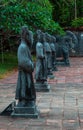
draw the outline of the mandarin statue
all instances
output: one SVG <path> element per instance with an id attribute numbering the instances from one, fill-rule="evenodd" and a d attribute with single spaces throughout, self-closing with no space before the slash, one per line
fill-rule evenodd
<path id="1" fill-rule="evenodd" d="M 51 38 L 50 40 L 50 36 L 46 31 L 45 36 L 44 46 L 46 55 L 47 63 L 47 74 L 50 79 L 53 78 L 54 78 L 54 76 L 52 72 L 52 51 L 50 46 Z"/>
<path id="2" fill-rule="evenodd" d="M 64 36 L 62 39 L 62 50 L 63 60 L 66 66 L 70 66 L 69 53 L 70 50 L 72 50 L 72 38 L 71 38 L 68 36 Z"/>
<path id="3" fill-rule="evenodd" d="M 46 62 L 47 64 L 46 59 L 45 52 L 43 42 L 44 42 L 43 39 L 43 32 L 40 31 L 42 30 L 37 30 L 36 35 L 37 33 L 37 38 L 38 40 L 36 44 L 36 59 L 37 57 L 36 64 L 36 72 L 35 76 L 36 80 L 35 86 L 37 91 L 49 91 L 47 81 L 47 66 Z"/>
<path id="4" fill-rule="evenodd" d="M 57 59 L 56 57 L 57 61 L 57 65 L 61 65 L 70 66 L 70 63 L 69 56 L 74 55 L 75 55 L 76 51 L 75 49 L 76 49 L 78 42 L 76 35 L 72 32 L 70 31 L 66 31 L 66 34 L 63 36 L 59 36 L 57 37 L 58 41 L 56 49 L 57 50 L 56 53 Z M 61 57 L 63 58 L 58 58 Z"/>
<path id="5" fill-rule="evenodd" d="M 57 71 L 58 70 L 56 66 L 56 46 L 55 48 L 56 44 L 55 46 L 56 42 L 56 38 L 53 36 L 51 36 L 51 41 L 50 45 L 52 52 L 52 69 L 53 71 Z"/>
<path id="6" fill-rule="evenodd" d="M 12 115 L 14 116 L 27 117 L 37 117 L 38 115 L 36 108 L 36 104 L 35 106 L 36 100 L 36 93 L 34 85 L 33 76 L 32 74 L 34 70 L 34 65 L 32 60 L 31 53 L 30 51 L 33 39 L 31 39 L 32 35 L 32 33 L 28 28 L 27 26 L 23 26 L 21 29 L 21 40 L 20 44 L 18 48 L 17 56 L 18 60 L 18 77 L 16 90 L 15 99 L 19 101 L 18 102 L 16 106 Z"/>

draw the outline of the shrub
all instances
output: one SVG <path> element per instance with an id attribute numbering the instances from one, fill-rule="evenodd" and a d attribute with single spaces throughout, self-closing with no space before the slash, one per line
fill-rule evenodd
<path id="1" fill-rule="evenodd" d="M 0 22 L 1 28 L 3 28 L 7 33 L 7 34 L 12 32 L 17 33 L 18 33 L 21 26 L 24 25 L 28 25 L 29 29 L 32 29 L 30 30 L 34 31 L 39 28 L 45 31 L 46 31 L 50 30 L 51 34 L 52 32 L 61 33 L 62 33 L 62 29 L 56 22 L 52 20 L 52 8 L 53 8 L 49 1 L 50 0 L 30 0 L 32 1 L 28 0 L 27 1 L 23 0 L 22 3 L 20 0 L 16 1 L 18 0 L 2 0 L 6 2 L 2 2 L 2 6 L 0 7 L 1 9 L 0 14 L 1 18 Z"/>
<path id="2" fill-rule="evenodd" d="M 71 24 L 72 26 L 73 27 L 77 27 L 75 28 L 83 26 L 83 18 L 78 18 L 74 20 L 73 20 Z"/>

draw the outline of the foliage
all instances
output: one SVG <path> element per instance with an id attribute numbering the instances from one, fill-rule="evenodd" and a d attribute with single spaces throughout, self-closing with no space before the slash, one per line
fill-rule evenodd
<path id="1" fill-rule="evenodd" d="M 50 0 L 50 1 L 53 5 L 53 17 L 54 21 L 56 18 L 56 21 L 58 21 L 60 25 L 65 27 L 66 26 L 71 26 L 71 21 L 75 19 L 77 17 L 78 18 L 82 18 L 83 16 L 83 1 L 81 0 Z M 80 26 L 79 24 L 78 26 Z"/>
<path id="2" fill-rule="evenodd" d="M 1 16 L 0 23 L 0 43 L 1 41 L 0 49 L 3 57 L 3 52 L 5 47 L 6 48 L 5 51 L 8 48 L 14 50 L 11 48 L 14 48 L 16 40 L 17 39 L 19 38 L 19 33 L 21 26 L 27 25 L 29 29 L 33 31 L 35 34 L 35 32 L 37 29 L 41 29 L 43 31 L 47 31 L 52 34 L 56 33 L 63 34 L 64 31 L 63 30 L 59 25 L 59 24 L 52 20 L 52 8 L 53 8 L 49 1 L 50 0 L 26 0 L 1 0 L 0 3 L 0 18 Z M 4 59 L 2 56 L 2 61 L 4 61 Z M 14 41 L 12 40 L 13 38 L 14 40 Z"/>
<path id="3" fill-rule="evenodd" d="M 2 63 L 0 62 L 0 79 L 5 77 L 7 74 L 11 73 L 12 70 L 17 70 L 18 62 L 17 61 L 17 57 L 16 53 L 11 53 L 8 52 L 4 53 L 4 63 Z M 36 60 L 36 56 L 34 55 L 32 55 L 32 58 L 35 63 Z M 0 55 L 0 60 L 1 62 L 1 53 Z"/>
<path id="4" fill-rule="evenodd" d="M 7 75 L 9 71 L 10 72 L 13 71 L 11 70 L 17 68 L 17 58 L 16 54 L 8 53 L 4 53 L 4 63 L 2 63 L 0 62 L 0 79 L 4 77 L 6 73 Z M 0 55 L 0 60 L 1 62 L 1 53 Z"/>
<path id="5" fill-rule="evenodd" d="M 39 28 L 45 31 L 50 29 L 50 31 L 55 32 L 57 31 L 59 34 L 61 29 L 59 25 L 60 24 L 58 24 L 53 21 L 52 20 L 52 7 L 49 1 L 50 0 L 33 0 L 31 1 L 27 0 L 29 1 L 21 0 L 23 1 L 19 0 L 18 1 L 16 0 L 4 0 L 0 2 L 2 3 L 0 7 L 1 9 L 0 15 L 1 17 L 0 23 L 1 27 L 2 28 L 9 33 L 12 31 L 16 33 L 18 33 L 20 29 L 21 26 L 24 25 L 28 25 L 29 28 L 33 31 L 34 31 Z M 57 30 L 57 28 L 60 28 L 60 30 Z M 53 22 L 53 26 L 52 24 Z"/>
<path id="6" fill-rule="evenodd" d="M 83 18 L 78 18 L 74 20 L 71 22 L 71 25 L 74 27 L 82 27 L 83 25 Z"/>
<path id="7" fill-rule="evenodd" d="M 12 62 L 12 64 L 15 63 L 16 63 L 17 66 L 17 57 L 16 53 L 12 53 L 6 52 L 4 54 L 4 63 L 6 63 L 11 64 Z M 1 60 L 1 53 L 0 55 L 0 62 Z"/>
<path id="8" fill-rule="evenodd" d="M 3 78 L 3 77 L 14 69 L 15 69 L 15 65 L 13 64 L 8 64 L 4 63 L 6 64 L 0 64 L 0 79 Z"/>

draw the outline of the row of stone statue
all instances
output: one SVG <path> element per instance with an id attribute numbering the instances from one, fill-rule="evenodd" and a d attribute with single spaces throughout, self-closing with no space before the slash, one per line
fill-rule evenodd
<path id="1" fill-rule="evenodd" d="M 36 46 L 36 58 L 37 56 L 36 60 L 37 58 L 36 63 L 36 80 L 37 82 L 42 81 L 42 82 L 46 81 L 47 77 L 54 75 L 52 73 L 52 71 L 57 70 L 56 65 L 56 50 L 55 45 L 56 39 L 55 37 L 48 34 L 49 33 L 44 33 L 40 30 L 37 30 L 37 38 L 38 40 Z"/>
<path id="2" fill-rule="evenodd" d="M 53 78 L 53 72 L 51 71 L 57 70 L 56 63 L 56 48 L 55 44 L 56 42 L 56 38 L 53 36 L 47 33 L 42 32 L 41 30 L 37 30 L 36 34 L 37 34 L 36 54 L 36 69 L 35 75 L 36 83 L 34 83 L 33 74 L 34 68 L 34 64 L 32 60 L 31 53 L 31 46 L 33 42 L 33 38 L 32 33 L 28 28 L 27 26 L 23 26 L 21 29 L 21 40 L 20 44 L 18 48 L 17 56 L 18 58 L 18 77 L 16 90 L 15 99 L 19 101 L 18 102 L 13 111 L 12 116 L 21 117 L 38 117 L 38 112 L 36 106 L 36 90 L 41 91 L 39 90 L 45 91 L 49 91 L 49 86 L 47 82 L 47 78 Z M 67 64 L 69 64 L 69 55 L 67 55 L 66 59 Z M 69 51 L 64 46 L 65 54 Z"/>
<path id="3" fill-rule="evenodd" d="M 52 67 L 52 70 L 56 70 L 57 68 L 56 67 L 57 61 L 56 60 L 57 46 L 56 37 L 51 35 L 46 32 L 46 33 L 41 32 L 41 30 L 37 30 L 37 36 L 36 49 L 36 54 L 39 55 L 40 54 L 37 50 L 39 50 L 38 46 L 37 48 L 39 41 L 44 47 L 44 56 L 46 54 L 48 60 L 47 67 L 48 69 L 48 65 L 51 69 Z M 72 50 L 73 46 L 72 42 L 72 38 L 68 36 L 65 35 L 65 36 L 59 38 L 59 42 L 61 39 L 61 43 L 60 41 L 61 44 L 57 44 L 61 46 L 61 50 L 63 59 L 65 65 L 68 66 L 70 65 L 69 58 L 69 50 Z M 61 53 L 59 51 L 58 49 L 58 53 Z M 52 55 L 50 56 L 47 55 Z"/>

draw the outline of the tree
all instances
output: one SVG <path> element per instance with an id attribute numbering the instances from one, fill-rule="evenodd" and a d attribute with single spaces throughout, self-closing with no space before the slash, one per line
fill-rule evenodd
<path id="1" fill-rule="evenodd" d="M 4 0 L 2 1 L 1 2 L 1 10 L 0 14 L 1 18 L 0 24 L 2 29 L 3 27 L 6 31 L 10 32 L 11 31 L 16 31 L 14 32 L 18 33 L 21 26 L 25 24 L 27 24 L 32 31 L 33 29 L 33 31 L 37 29 L 38 28 L 39 28 L 46 31 L 46 30 L 50 30 L 51 31 L 52 29 L 52 32 L 57 30 L 57 32 L 59 32 L 57 28 L 57 27 L 60 28 L 59 24 L 58 24 L 54 21 L 52 19 L 52 6 L 49 1 L 50 0 L 30 0 L 32 1 L 28 0 L 27 1 L 23 0 L 22 1 L 20 0 Z M 52 27 L 51 23 L 52 21 L 53 25 Z M 49 28 L 50 27 L 52 28 Z"/>
<path id="2" fill-rule="evenodd" d="M 58 33 L 60 34 L 64 32 L 62 28 L 60 27 L 58 23 L 55 22 L 52 18 L 52 10 L 53 8 L 49 0 L 18 0 L 1 0 L 0 3 L 0 18 L 1 16 L 0 23 L 0 32 L 2 36 L 1 37 L 3 46 L 5 46 L 9 44 L 10 47 L 11 41 L 10 42 L 11 37 L 18 36 L 19 36 L 19 33 L 21 26 L 26 25 L 27 25 L 29 29 L 33 31 L 35 34 L 35 32 L 37 29 L 41 29 L 42 31 L 46 31 L 52 34 L 53 33 Z M 13 44 L 14 46 L 14 43 Z"/>
<path id="3" fill-rule="evenodd" d="M 56 1 L 54 0 L 50 0 L 54 8 L 53 13 L 53 19 L 59 22 L 61 24 L 59 25 L 66 26 L 71 26 L 71 21 L 77 18 L 83 17 L 83 6 L 82 8 L 83 5 L 82 0 L 77 0 L 79 1 L 75 0 L 70 0 L 72 1 L 68 0 L 60 0 Z"/>

